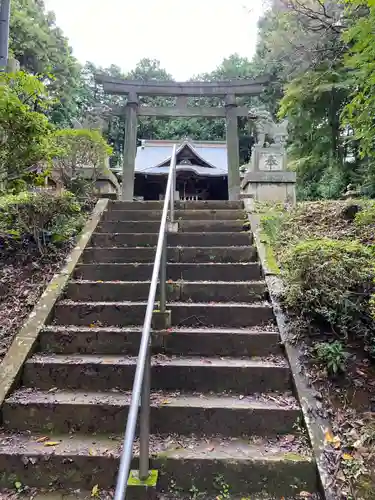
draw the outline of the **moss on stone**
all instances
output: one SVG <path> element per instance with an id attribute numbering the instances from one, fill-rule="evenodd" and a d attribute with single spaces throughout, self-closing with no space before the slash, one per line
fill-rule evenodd
<path id="1" fill-rule="evenodd" d="M 149 475 L 145 480 L 141 480 L 138 475 L 138 471 L 130 471 L 129 477 L 128 480 L 128 486 L 134 486 L 151 487 L 155 487 L 157 483 L 158 477 L 158 470 L 149 470 Z"/>
<path id="2" fill-rule="evenodd" d="M 277 262 L 275 253 L 272 247 L 268 237 L 266 233 L 262 232 L 260 236 L 260 242 L 263 244 L 265 252 L 264 253 L 265 264 L 266 264 L 268 270 L 274 274 L 280 274 L 280 269 Z"/>
<path id="3" fill-rule="evenodd" d="M 375 485 L 374 481 L 370 476 L 366 475 L 364 475 L 359 478 L 357 482 L 357 491 L 361 498 L 365 500 L 371 500 L 375 498 Z"/>
<path id="4" fill-rule="evenodd" d="M 304 461 L 306 460 L 306 457 L 300 454 L 293 452 L 288 452 L 283 455 L 283 458 L 286 460 L 297 462 Z"/>

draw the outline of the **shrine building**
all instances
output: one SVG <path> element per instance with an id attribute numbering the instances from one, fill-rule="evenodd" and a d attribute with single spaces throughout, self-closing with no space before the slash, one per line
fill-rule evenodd
<path id="1" fill-rule="evenodd" d="M 226 142 L 202 141 L 194 141 L 187 139 L 177 143 L 176 182 L 176 191 L 177 199 L 184 200 L 228 200 L 228 167 L 227 146 Z M 176 141 L 164 140 L 142 140 L 140 145 L 137 149 L 135 164 L 135 174 L 134 195 L 136 199 L 151 200 L 163 199 L 166 188 L 173 147 Z"/>

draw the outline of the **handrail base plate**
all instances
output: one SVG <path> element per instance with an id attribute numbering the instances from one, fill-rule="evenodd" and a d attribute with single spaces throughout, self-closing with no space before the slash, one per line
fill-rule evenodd
<path id="1" fill-rule="evenodd" d="M 134 497 L 138 499 L 147 499 L 147 500 L 156 498 L 156 487 L 158 479 L 159 474 L 159 470 L 149 470 L 149 475 L 147 479 L 143 480 L 139 478 L 139 470 L 131 470 L 129 474 L 128 483 L 128 489 L 132 488 L 137 489 L 137 493 Z M 133 496 L 131 494 L 131 499 Z"/>

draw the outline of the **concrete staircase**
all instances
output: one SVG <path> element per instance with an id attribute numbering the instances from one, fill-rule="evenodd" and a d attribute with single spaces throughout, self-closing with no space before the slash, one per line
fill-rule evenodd
<path id="1" fill-rule="evenodd" d="M 151 420 L 153 467 L 160 471 L 158 489 L 175 498 L 185 495 L 189 498 L 231 498 L 267 493 L 266 498 L 297 497 L 300 491 L 317 492 L 316 468 L 301 428 L 301 410 L 293 395 L 290 369 L 283 355 L 257 256 L 240 202 L 180 202 L 176 215 L 180 233 L 168 235 L 168 298 L 172 316 L 172 330 L 155 339 L 152 373 Z M 6 401 L 2 411 L 3 427 L 0 437 L 0 486 L 13 487 L 15 480 L 29 487 L 90 490 L 95 484 L 104 489 L 112 488 L 115 482 L 146 304 L 162 207 L 160 202 L 139 203 L 111 202 L 60 301 L 56 304 L 51 322 L 41 333 L 39 349 L 26 363 L 20 386 Z"/>

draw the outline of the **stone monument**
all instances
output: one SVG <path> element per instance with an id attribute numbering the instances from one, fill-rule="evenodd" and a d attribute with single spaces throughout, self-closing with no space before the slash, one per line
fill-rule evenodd
<path id="1" fill-rule="evenodd" d="M 288 121 L 284 120 L 279 123 L 275 123 L 270 113 L 265 110 L 259 110 L 251 109 L 249 112 L 249 120 L 253 121 L 257 139 L 252 151 L 251 163 L 247 166 L 247 170 L 242 183 L 242 190 L 245 195 L 251 195 L 255 200 L 260 201 L 272 202 L 272 201 L 290 204 L 295 204 L 296 199 L 295 192 L 296 174 L 287 170 L 287 161 L 286 144 L 288 136 Z"/>

